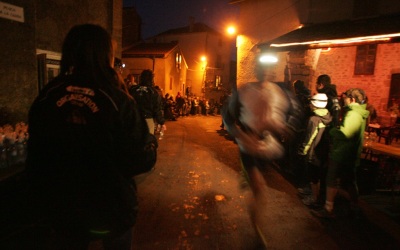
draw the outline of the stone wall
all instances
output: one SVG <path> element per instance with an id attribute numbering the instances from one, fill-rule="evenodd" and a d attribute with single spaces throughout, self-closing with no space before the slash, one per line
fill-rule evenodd
<path id="1" fill-rule="evenodd" d="M 322 74 L 327 74 L 331 77 L 332 83 L 336 85 L 338 94 L 343 92 L 350 88 L 359 88 L 364 89 L 369 98 L 369 102 L 376 108 L 379 116 L 388 116 L 389 114 L 387 109 L 389 100 L 390 87 L 392 74 L 396 74 L 400 73 L 400 43 L 391 43 L 387 44 L 379 44 L 376 57 L 375 70 L 373 75 L 354 75 L 354 71 L 356 52 L 356 46 L 351 47 L 333 48 L 328 51 L 324 51 L 320 49 L 303 51 L 281 52 L 280 54 L 288 54 L 288 65 L 290 69 L 290 76 L 291 81 L 298 80 L 304 81 L 306 86 L 311 90 L 311 93 L 316 93 L 315 87 L 317 77 Z M 282 75 L 282 71 L 278 73 Z"/>
<path id="2" fill-rule="evenodd" d="M 122 0 L 83 0 L 79 1 L 71 0 L 58 1 L 54 0 L 37 0 L 33 1 L 19 0 L 7 0 L 6 3 L 23 9 L 24 17 L 23 22 L 0 18 L 0 30 L 2 35 L 0 39 L 0 47 L 2 50 L 0 57 L 0 125 L 22 121 L 27 121 L 27 116 L 30 105 L 38 93 L 38 67 L 36 55 L 36 49 L 56 52 L 60 53 L 63 39 L 71 27 L 78 24 L 89 23 L 99 24 L 111 33 L 118 42 L 120 48 L 116 55 L 120 54 L 122 31 Z"/>
<path id="3" fill-rule="evenodd" d="M 26 121 L 28 109 L 37 91 L 37 82 L 36 47 L 35 36 L 36 32 L 35 19 L 35 5 L 34 1 L 13 0 L 6 3 L 21 8 L 22 6 L 24 13 L 24 21 L 22 22 L 0 18 L 0 35 L 1 33 L 0 44 L 1 51 L 0 58 L 0 125 L 17 121 Z"/>
<path id="4" fill-rule="evenodd" d="M 141 37 L 141 19 L 137 12 L 135 8 L 131 7 L 127 8 L 123 8 L 123 26 L 122 35 L 124 38 L 122 42 L 122 47 L 123 49 L 127 48 L 140 41 Z"/>
<path id="5" fill-rule="evenodd" d="M 333 83 L 337 85 L 338 94 L 350 89 L 355 87 L 364 89 L 369 98 L 369 102 L 374 105 L 378 112 L 378 114 L 386 114 L 390 88 L 391 74 L 400 73 L 400 43 L 393 43 L 391 44 L 379 44 L 378 47 L 374 75 L 354 75 L 354 67 L 355 63 L 356 47 L 349 47 L 332 49 L 328 52 L 320 54 L 317 66 L 313 80 L 315 82 L 317 76 L 321 74 L 326 74 L 330 75 Z"/>
<path id="6" fill-rule="evenodd" d="M 306 60 L 307 58 L 307 51 L 292 51 L 294 52 L 289 52 L 288 66 L 290 70 L 290 79 L 293 83 L 296 80 L 300 80 L 304 82 L 306 87 L 310 88 L 311 90 L 310 78 L 311 70 L 309 65 Z"/>

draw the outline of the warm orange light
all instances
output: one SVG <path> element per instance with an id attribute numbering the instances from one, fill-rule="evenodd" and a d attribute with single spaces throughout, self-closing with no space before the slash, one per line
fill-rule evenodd
<path id="1" fill-rule="evenodd" d="M 322 47 L 321 52 L 328 52 L 332 49 L 329 47 L 327 48 L 323 48 Z"/>
<path id="2" fill-rule="evenodd" d="M 400 33 L 396 33 L 394 34 L 390 34 L 371 36 L 358 37 L 342 39 L 322 40 L 310 41 L 294 43 L 272 44 L 269 46 L 274 47 L 283 47 L 301 45 L 316 45 L 329 47 L 330 45 L 337 44 L 341 44 L 360 43 L 364 42 L 383 41 L 390 41 L 391 38 L 396 37 L 400 37 Z"/>
<path id="3" fill-rule="evenodd" d="M 227 33 L 231 35 L 237 34 L 236 33 L 236 28 L 233 26 L 229 26 L 227 29 Z"/>
<path id="4" fill-rule="evenodd" d="M 202 56 L 201 59 L 202 62 L 208 61 L 207 60 L 206 56 Z"/>

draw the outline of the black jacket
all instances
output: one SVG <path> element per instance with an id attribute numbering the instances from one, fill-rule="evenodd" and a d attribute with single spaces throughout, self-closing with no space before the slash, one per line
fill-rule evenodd
<path id="1" fill-rule="evenodd" d="M 322 89 L 318 89 L 317 92 L 320 93 L 324 93 L 326 94 L 328 98 L 328 102 L 326 107 L 329 111 L 332 116 L 332 125 L 337 128 L 340 124 L 340 112 L 341 108 L 339 104 L 338 96 L 336 88 L 336 85 L 332 84 L 327 84 L 329 85 L 325 85 Z"/>
<path id="2" fill-rule="evenodd" d="M 314 165 L 319 166 L 321 161 L 327 159 L 328 147 L 328 141 L 323 136 L 326 129 L 330 124 L 332 120 L 332 117 L 328 110 L 324 108 L 320 108 L 313 111 L 313 115 L 309 118 L 304 140 L 299 149 L 299 155 L 307 155 L 306 160 L 310 163 Z M 319 150 L 316 150 L 318 146 Z"/>
<path id="3" fill-rule="evenodd" d="M 158 92 L 154 87 L 150 86 L 137 85 L 130 88 L 129 92 L 134 98 L 138 104 L 140 111 L 145 118 L 154 118 L 158 124 L 162 125 L 165 123 L 165 119 L 162 113 L 162 99 Z"/>
<path id="4" fill-rule="evenodd" d="M 140 161 L 146 138 L 149 133 L 145 121 L 140 115 L 135 102 L 116 86 L 108 86 L 104 88 L 79 85 L 69 76 L 56 79 L 48 84 L 41 92 L 32 105 L 29 114 L 29 133 L 27 163 L 27 175 L 35 194 L 35 203 L 43 207 L 38 209 L 46 216 L 58 218 L 57 225 L 77 228 L 77 230 L 106 229 L 112 232 L 119 231 L 113 227 L 122 227 L 121 230 L 125 230 L 135 222 L 137 204 L 133 176 L 150 170 L 143 167 Z"/>

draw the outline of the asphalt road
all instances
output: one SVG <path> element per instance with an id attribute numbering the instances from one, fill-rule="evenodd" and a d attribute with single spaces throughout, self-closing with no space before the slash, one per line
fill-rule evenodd
<path id="1" fill-rule="evenodd" d="M 177 250 L 218 249 L 241 250 L 262 249 L 261 242 L 252 225 L 248 211 L 248 204 L 252 199 L 252 195 L 248 188 L 244 187 L 240 171 L 240 164 L 237 146 L 225 132 L 220 130 L 221 116 L 191 116 L 180 118 L 174 122 L 167 122 L 167 130 L 159 145 L 159 153 L 155 171 L 150 174 L 137 178 L 140 209 L 137 222 L 135 226 L 133 249 L 144 250 L 150 249 Z M 268 184 L 267 197 L 258 206 L 263 213 L 259 222 L 265 235 L 269 249 L 399 249 L 400 243 L 397 230 L 387 230 L 375 220 L 383 221 L 374 211 L 364 207 L 366 215 L 356 220 L 345 217 L 332 220 L 322 220 L 312 216 L 309 209 L 302 204 L 297 196 L 295 186 L 279 171 L 279 167 L 271 167 L 263 173 Z"/>

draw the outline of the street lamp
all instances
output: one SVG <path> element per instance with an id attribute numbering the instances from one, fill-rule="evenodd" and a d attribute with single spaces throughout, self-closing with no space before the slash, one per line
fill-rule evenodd
<path id="1" fill-rule="evenodd" d="M 278 59 L 275 55 L 271 54 L 263 54 L 259 57 L 259 61 L 264 64 L 268 64 L 275 63 L 279 60 Z"/>
<path id="2" fill-rule="evenodd" d="M 227 33 L 230 35 L 235 35 L 236 33 L 236 28 L 233 26 L 229 26 L 227 29 Z"/>
<path id="3" fill-rule="evenodd" d="M 202 66 L 203 75 L 202 80 L 202 86 L 204 92 L 205 90 L 205 86 L 206 88 L 205 84 L 206 78 L 207 62 L 207 57 L 203 55 L 202 57 L 201 55 Z"/>
<path id="4" fill-rule="evenodd" d="M 238 44 L 239 36 L 237 30 L 237 28 L 233 25 L 229 25 L 226 29 L 226 31 L 227 35 L 231 38 L 230 41 L 230 50 L 231 60 L 237 62 L 238 52 Z M 227 88 L 237 89 L 237 77 L 236 73 L 234 74 L 230 73 L 229 80 L 229 85 L 231 85 Z M 236 72 L 237 68 L 237 64 L 236 66 L 235 64 L 234 69 L 230 69 L 230 72 Z"/>

